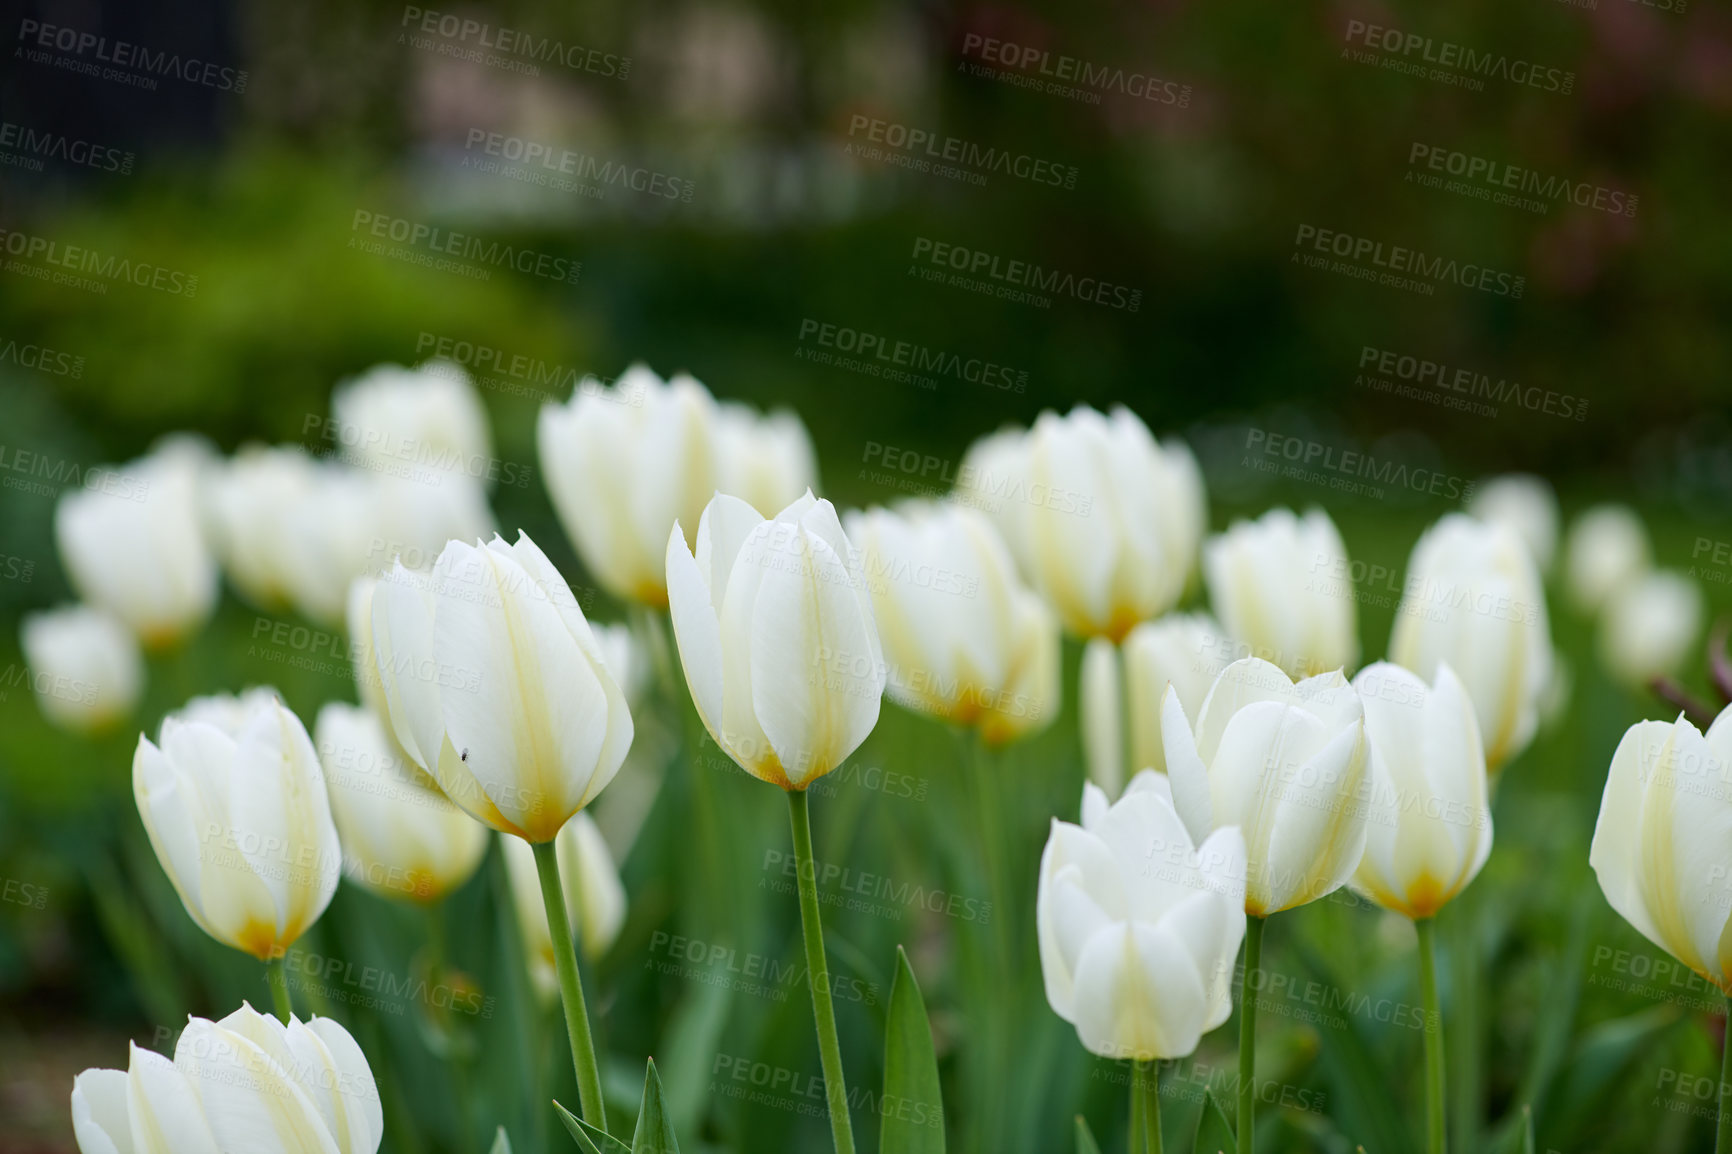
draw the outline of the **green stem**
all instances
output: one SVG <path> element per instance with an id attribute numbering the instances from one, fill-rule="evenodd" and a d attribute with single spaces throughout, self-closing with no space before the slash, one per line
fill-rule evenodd
<path id="1" fill-rule="evenodd" d="M 1255 1055 L 1256 994 L 1252 980 L 1259 971 L 1265 918 L 1248 914 L 1245 938 L 1245 955 L 1240 994 L 1240 1039 L 1237 1126 L 1237 1144 L 1240 1154 L 1252 1154 L 1254 1146 L 1255 1081 L 1254 1077 Z"/>
<path id="2" fill-rule="evenodd" d="M 791 790 L 787 792 L 797 865 L 801 914 L 809 982 L 814 1007 L 827 1102 L 836 1154 L 854 1154 L 854 1145 L 826 961 L 812 847 L 808 800 L 805 791 Z"/>
<path id="3" fill-rule="evenodd" d="M 1146 1108 L 1146 1102 L 1139 1089 L 1140 1062 L 1133 1062 L 1130 1085 L 1130 1123 L 1127 1144 L 1128 1154 L 1142 1154 L 1145 1137 L 1144 1112 Z"/>
<path id="4" fill-rule="evenodd" d="M 1416 921 L 1422 995 L 1426 1016 L 1425 1048 L 1426 1066 L 1427 1138 L 1427 1154 L 1444 1154 L 1446 1147 L 1444 1112 L 1445 1083 L 1444 1044 L 1436 978 L 1435 919 L 1425 918 Z"/>
<path id="5" fill-rule="evenodd" d="M 1723 1039 L 1722 1067 L 1718 1098 L 1718 1109 L 1715 1150 L 1716 1154 L 1732 1154 L 1732 993 L 1727 998 L 1727 1030 Z"/>
<path id="6" fill-rule="evenodd" d="M 1143 1149 L 1149 1154 L 1163 1154 L 1163 1140 L 1161 1130 L 1159 1092 L 1159 1065 L 1156 1060 L 1136 1062 L 1135 1082 L 1144 1106 L 1142 1111 L 1143 1133 Z"/>
<path id="7" fill-rule="evenodd" d="M 290 1019 L 292 1012 L 292 1005 L 287 980 L 284 957 L 279 956 L 266 962 L 266 979 L 271 991 L 276 1014 L 280 1020 L 286 1024 Z"/>
<path id="8" fill-rule="evenodd" d="M 532 843 L 555 958 L 556 968 L 574 1065 L 576 1070 L 583 1120 L 605 1132 L 607 1127 L 600 1074 L 591 1034 L 557 860 L 555 841 Z"/>

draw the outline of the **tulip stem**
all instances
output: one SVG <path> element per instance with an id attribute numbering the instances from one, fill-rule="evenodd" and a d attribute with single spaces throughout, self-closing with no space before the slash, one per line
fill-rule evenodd
<path id="1" fill-rule="evenodd" d="M 563 891 L 554 841 L 531 843 L 539 879 L 551 937 L 564 1012 L 577 1078 L 583 1121 L 606 1132 L 607 1128 L 601 1081 Z"/>
<path id="2" fill-rule="evenodd" d="M 1416 919 L 1422 997 L 1426 1013 L 1425 1047 L 1426 1067 L 1427 1137 L 1427 1154 L 1443 1154 L 1446 1148 L 1444 1112 L 1445 1082 L 1444 1047 L 1436 977 L 1435 922 L 1432 918 Z"/>
<path id="3" fill-rule="evenodd" d="M 788 795 L 793 840 L 797 861 L 801 916 L 809 981 L 815 1013 L 827 1102 L 836 1154 L 854 1154 L 854 1145 L 828 974 L 815 875 L 807 794 L 802 790 L 788 790 Z"/>
<path id="4" fill-rule="evenodd" d="M 279 956 L 268 960 L 265 964 L 267 983 L 271 990 L 276 1016 L 287 1025 L 292 1014 L 292 1004 L 287 979 L 284 957 Z"/>
<path id="5" fill-rule="evenodd" d="M 1246 921 L 1244 961 L 1240 992 L 1240 1035 L 1237 1128 L 1237 1146 L 1240 1154 L 1252 1154 L 1254 1147 L 1255 1084 L 1254 1077 L 1255 1053 L 1256 994 L 1253 981 L 1260 968 L 1261 949 L 1265 918 L 1249 914 Z"/>
<path id="6" fill-rule="evenodd" d="M 1142 1147 L 1148 1154 L 1163 1154 L 1163 1141 L 1160 1118 L 1159 1083 L 1159 1064 L 1156 1060 L 1136 1061 L 1133 1093 L 1139 1095 L 1143 1103 L 1142 1116 L 1143 1133 L 1141 1137 Z M 1137 1138 L 1133 1134 L 1133 1145 Z"/>
<path id="7" fill-rule="evenodd" d="M 1715 1152 L 1719 1154 L 1732 1154 L 1732 994 L 1727 995 L 1727 1028 L 1723 1036 L 1722 1070 L 1719 1088 Z"/>

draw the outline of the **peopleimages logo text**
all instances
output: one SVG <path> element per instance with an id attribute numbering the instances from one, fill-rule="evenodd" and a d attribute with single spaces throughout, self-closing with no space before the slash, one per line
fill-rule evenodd
<path id="1" fill-rule="evenodd" d="M 924 237 L 915 237 L 911 256 L 915 262 L 973 277 L 983 277 L 1002 286 L 1039 293 L 1050 293 L 1129 312 L 1138 312 L 1142 298 L 1142 290 L 1016 259 L 1005 260 L 998 255 Z"/>
<path id="2" fill-rule="evenodd" d="M 962 56 L 1015 72 L 1045 78 L 1055 83 L 1055 91 L 1068 84 L 1095 93 L 1112 93 L 1162 104 L 1184 107 L 1190 103 L 1192 92 L 1191 85 L 1161 79 L 1140 71 L 1093 63 L 1030 45 L 1022 45 L 970 32 L 964 36 Z"/>
<path id="3" fill-rule="evenodd" d="M 928 129 L 901 124 L 856 113 L 851 116 L 848 134 L 851 140 L 862 139 L 926 161 L 951 164 L 980 174 L 997 174 L 1067 189 L 1074 189 L 1078 174 L 1076 167 L 991 146 L 986 146 Z"/>
<path id="4" fill-rule="evenodd" d="M 1356 43 L 1373 52 L 1411 62 L 1432 65 L 1441 70 L 1470 77 L 1499 79 L 1518 85 L 1563 95 L 1573 92 L 1574 72 L 1509 57 L 1500 53 L 1484 52 L 1452 42 L 1351 19 L 1346 24 L 1345 39 L 1349 46 Z"/>
<path id="5" fill-rule="evenodd" d="M 1332 256 L 1362 268 L 1370 267 L 1424 282 L 1448 283 L 1512 299 L 1521 299 L 1525 289 L 1525 277 L 1485 266 L 1427 254 L 1422 251 L 1302 223 L 1296 230 L 1293 260 L 1298 261 L 1304 250 Z"/>
<path id="6" fill-rule="evenodd" d="M 78 29 L 25 18 L 20 21 L 18 36 L 21 49 L 38 49 L 55 51 L 84 60 L 148 77 L 168 77 L 222 91 L 245 92 L 248 76 L 246 71 L 122 40 L 115 40 Z M 110 80 L 122 77 L 104 76 Z"/>

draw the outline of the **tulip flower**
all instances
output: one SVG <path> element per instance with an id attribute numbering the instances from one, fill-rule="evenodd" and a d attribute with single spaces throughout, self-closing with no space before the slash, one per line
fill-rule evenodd
<path id="1" fill-rule="evenodd" d="M 1620 588 L 1634 581 L 1652 566 L 1652 552 L 1646 527 L 1640 516 L 1627 505 L 1608 503 L 1589 508 L 1578 516 L 1570 531 L 1566 555 L 1566 574 L 1569 591 L 1576 606 L 1584 612 L 1595 612 Z"/>
<path id="2" fill-rule="evenodd" d="M 1351 565 L 1340 534 L 1326 512 L 1314 507 L 1302 516 L 1278 507 L 1255 521 L 1239 521 L 1205 545 L 1203 566 L 1211 603 L 1231 637 L 1294 676 L 1308 676 L 1353 664 L 1359 652 Z"/>
<path id="3" fill-rule="evenodd" d="M 1550 570 L 1558 543 L 1560 518 L 1557 497 L 1549 481 L 1531 474 L 1508 474 L 1489 479 L 1478 486 L 1468 504 L 1468 513 L 1483 522 L 1506 524 L 1517 533 L 1528 547 L 1541 574 Z"/>
<path id="4" fill-rule="evenodd" d="M 624 697 L 569 586 L 532 540 L 522 532 L 513 545 L 497 537 L 487 546 L 450 541 L 429 574 L 414 574 L 399 563 L 373 589 L 371 610 L 373 655 L 393 732 L 410 759 L 435 778 L 447 796 L 479 821 L 532 844 L 553 937 L 567 1023 L 585 1121 L 605 1130 L 600 1080 L 552 841 L 563 826 L 607 785 L 619 768 L 633 737 L 632 720 Z"/>
<path id="5" fill-rule="evenodd" d="M 1231 976 L 1245 930 L 1246 847 L 1237 827 L 1217 829 L 1198 847 L 1176 811 L 1166 777 L 1143 770 L 1114 804 L 1092 783 L 1085 785 L 1080 826 L 1054 819 L 1041 860 L 1036 904 L 1039 954 L 1048 1002 L 1058 1016 L 1075 1025 L 1082 1045 L 1096 1055 L 1145 1063 L 1190 1055 L 1203 1034 L 1220 1026 L 1231 1014 Z M 1159 1135 L 1159 1094 L 1151 1071 L 1139 1068 L 1144 1126 Z M 1134 1133 L 1132 1150 L 1143 1148 Z"/>
<path id="6" fill-rule="evenodd" d="M 281 962 L 287 950 L 323 912 L 336 888 L 342 857 L 316 752 L 300 720 L 277 699 L 255 694 L 245 701 L 195 702 L 187 714 L 165 717 L 157 745 L 141 734 L 133 761 L 133 790 L 139 813 L 158 859 L 193 920 L 213 938 L 269 963 L 267 970 L 281 1015 L 288 1013 L 288 997 Z"/>
<path id="7" fill-rule="evenodd" d="M 633 365 L 608 389 L 586 378 L 566 405 L 544 404 L 537 424 L 537 441 L 542 469 L 556 513 L 588 570 L 611 594 L 657 608 L 668 603 L 663 557 L 668 531 L 677 522 L 694 525 L 718 486 L 717 406 L 706 388 L 691 376 L 679 375 L 664 384 L 647 366 Z"/>
<path id="8" fill-rule="evenodd" d="M 1057 621 L 1041 599 L 1022 584 L 1009 554 L 989 519 L 961 505 L 911 502 L 894 511 L 880 508 L 847 519 L 847 537 L 864 551 L 865 574 L 888 666 L 886 693 L 901 705 L 957 724 L 977 726 L 986 742 L 997 745 L 1049 724 L 1059 704 L 1059 637 Z"/>
<path id="9" fill-rule="evenodd" d="M 587 812 L 580 812 L 561 830 L 555 841 L 567 912 L 583 954 L 593 962 L 602 957 L 617 938 L 626 916 L 626 894 L 611 852 L 598 826 Z M 549 1000 L 558 992 L 556 953 L 542 899 L 533 853 L 524 842 L 503 835 L 500 839 L 518 922 L 528 955 L 532 980 L 542 997 Z"/>
<path id="10" fill-rule="evenodd" d="M 56 507 L 54 526 L 58 550 L 71 582 L 83 600 L 115 616 L 148 647 L 159 648 L 174 643 L 204 624 L 214 610 L 218 590 L 216 565 L 201 527 L 198 494 L 198 466 L 192 451 L 170 447 L 115 470 L 92 471 L 83 487 L 66 490 Z"/>
<path id="11" fill-rule="evenodd" d="M 1691 578 L 1672 570 L 1656 570 L 1634 579 L 1613 592 L 1603 606 L 1598 642 L 1600 662 L 1617 680 L 1632 688 L 1645 687 L 1654 677 L 1676 674 L 1686 660 L 1700 634 L 1705 612 L 1703 592 Z"/>
<path id="12" fill-rule="evenodd" d="M 1473 700 L 1489 768 L 1495 771 L 1522 751 L 1533 737 L 1551 677 L 1552 647 L 1544 594 L 1531 553 L 1514 530 L 1503 524 L 1486 524 L 1460 513 L 1447 515 L 1426 531 L 1414 548 L 1389 645 L 1389 660 L 1431 680 L 1439 664 L 1448 662 Z"/>
<path id="13" fill-rule="evenodd" d="M 1445 1149 L 1443 1040 L 1436 975 L 1435 914 L 1477 876 L 1491 850 L 1493 837 L 1486 764 L 1473 705 L 1448 663 L 1440 663 L 1431 687 L 1406 668 L 1379 662 L 1362 671 L 1353 681 L 1362 703 L 1370 753 L 1366 849 L 1354 878 L 1354 887 L 1380 906 L 1413 918 L 1419 941 L 1420 982 L 1426 1013 L 1426 1071 L 1428 1151 L 1439 1154 Z"/>
<path id="14" fill-rule="evenodd" d="M 1133 766 L 1166 773 L 1166 760 L 1161 731 L 1164 698 L 1169 685 L 1175 689 L 1186 716 L 1196 716 L 1216 678 L 1234 657 L 1234 646 L 1221 626 L 1206 613 L 1173 613 L 1135 627 L 1122 644 L 1127 705 L 1130 756 Z"/>
<path id="15" fill-rule="evenodd" d="M 1251 1154 L 1254 1134 L 1254 982 L 1259 971 L 1263 922 L 1271 914 L 1324 897 L 1348 881 L 1362 857 L 1367 838 L 1365 808 L 1360 799 L 1368 758 L 1362 707 L 1356 692 L 1339 671 L 1294 682 L 1278 667 L 1256 657 L 1229 664 L 1213 684 L 1192 728 L 1175 689 L 1169 686 L 1163 703 L 1162 736 L 1175 806 L 1195 842 L 1219 828 L 1239 826 L 1246 845 L 1245 911 L 1248 916 L 1241 1004 L 1239 1123 L 1240 1150 Z"/>
<path id="16" fill-rule="evenodd" d="M 797 415 L 786 410 L 760 415 L 749 406 L 737 402 L 720 402 L 716 408 L 715 427 L 718 468 L 716 490 L 742 499 L 766 516 L 771 516 L 797 499 L 817 482 L 816 457 L 807 431 Z"/>
<path id="17" fill-rule="evenodd" d="M 102 610 L 82 605 L 68 605 L 50 611 L 27 614 L 20 624 L 21 647 L 29 669 L 30 682 L 45 717 L 54 724 L 74 733 L 97 734 L 110 730 L 136 707 L 144 686 L 144 668 L 137 641 L 124 625 Z"/>
<path id="18" fill-rule="evenodd" d="M 426 773 L 412 764 L 372 710 L 332 701 L 321 708 L 313 729 L 348 877 L 383 897 L 435 903 L 467 881 L 478 867 L 486 850 L 486 829 L 450 802 Z"/>
<path id="19" fill-rule="evenodd" d="M 383 363 L 339 385 L 332 394 L 332 420 L 326 438 L 343 458 L 385 471 L 410 467 L 491 481 L 491 438 L 486 413 L 465 369 L 452 361 L 434 360 L 413 369 Z"/>
<path id="20" fill-rule="evenodd" d="M 1682 714 L 1675 722 L 1642 721 L 1628 729 L 1613 755 L 1590 851 L 1590 861 L 1609 905 L 1640 933 L 1723 993 L 1732 996 L 1732 878 L 1725 847 L 1732 844 L 1732 706 L 1721 712 L 1704 734 Z M 1732 1048 L 1723 1047 L 1716 1153 L 1732 1150 Z"/>
<path id="21" fill-rule="evenodd" d="M 669 605 L 682 667 L 700 718 L 717 745 L 750 774 L 787 790 L 798 873 L 803 932 L 833 1138 L 838 1154 L 852 1154 L 853 1142 L 822 936 L 806 789 L 854 751 L 876 725 L 886 672 L 861 554 L 845 535 L 832 505 L 808 493 L 767 521 L 742 499 L 718 493 L 701 515 L 694 554 L 676 522 L 666 544 Z"/>
<path id="22" fill-rule="evenodd" d="M 192 1017 L 176 1042 L 174 1060 L 130 1044 L 129 1070 L 88 1069 L 76 1077 L 71 1095 L 73 1130 L 81 1154 L 225 1154 L 232 1151 L 292 1151 L 310 1154 L 374 1154 L 383 1137 L 383 1113 L 374 1078 L 364 1054 L 349 1033 L 332 1018 L 288 1019 L 286 1024 L 244 1006 L 218 1022 Z"/>

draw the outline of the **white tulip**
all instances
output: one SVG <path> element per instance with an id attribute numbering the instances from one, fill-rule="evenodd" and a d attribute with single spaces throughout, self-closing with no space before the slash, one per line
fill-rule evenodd
<path id="1" fill-rule="evenodd" d="M 454 362 L 435 360 L 413 369 L 383 363 L 337 386 L 332 395 L 333 424 L 326 438 L 344 458 L 382 470 L 424 468 L 478 480 L 491 477 L 491 438 L 486 413 L 466 371 Z"/>
<path id="2" fill-rule="evenodd" d="M 602 957 L 617 938 L 626 916 L 627 897 L 606 841 L 589 813 L 579 813 L 559 833 L 554 843 L 569 923 L 585 957 L 593 961 Z M 559 991 L 554 950 L 534 855 L 529 845 L 516 838 L 500 838 L 516 914 L 528 956 L 532 979 L 543 999 L 551 1000 Z"/>
<path id="3" fill-rule="evenodd" d="M 1447 663 L 1462 682 L 1474 703 L 1489 768 L 1495 771 L 1525 749 L 1537 727 L 1540 710 L 1551 681 L 1552 647 L 1544 593 L 1532 555 L 1517 533 L 1507 525 L 1482 523 L 1462 513 L 1451 513 L 1427 530 L 1413 550 L 1389 645 L 1389 659 L 1430 680 L 1441 663 Z"/>
<path id="4" fill-rule="evenodd" d="M 1652 552 L 1646 527 L 1639 515 L 1627 505 L 1609 503 L 1595 506 L 1582 512 L 1572 526 L 1567 544 L 1566 575 L 1573 602 L 1584 612 L 1596 611 L 1620 588 L 1634 581 L 1652 566 Z"/>
<path id="5" fill-rule="evenodd" d="M 220 709 L 206 702 L 187 716 L 172 714 L 163 721 L 159 747 L 141 734 L 133 761 L 134 797 L 154 851 L 192 919 L 213 938 L 265 960 L 279 958 L 322 913 L 336 888 L 342 857 L 316 752 L 300 720 L 278 701 L 253 696 L 249 704 Z M 240 722 L 234 728 L 206 718 Z"/>
<path id="6" fill-rule="evenodd" d="M 1210 602 L 1231 637 L 1294 676 L 1308 676 L 1354 664 L 1359 648 L 1351 566 L 1342 538 L 1326 512 L 1314 507 L 1301 516 L 1277 507 L 1255 521 L 1239 521 L 1205 545 L 1203 566 Z"/>
<path id="7" fill-rule="evenodd" d="M 986 741 L 1000 744 L 1050 723 L 1059 706 L 1059 628 L 1056 620 L 1041 598 L 1022 584 L 1009 553 L 989 519 L 961 505 L 912 502 L 897 508 L 849 514 L 846 537 L 864 552 L 865 575 L 888 667 L 887 694 L 905 707 L 961 724 L 977 726 Z"/>
<path id="8" fill-rule="evenodd" d="M 808 493 L 768 521 L 741 499 L 719 494 L 702 513 L 694 555 L 677 524 L 666 541 L 666 564 L 671 616 L 682 665 L 697 710 L 713 740 L 750 774 L 789 790 L 800 790 L 838 766 L 875 726 L 887 676 L 860 553 L 845 536 L 832 504 Z"/>
<path id="9" fill-rule="evenodd" d="M 1293 683 L 1279 667 L 1254 657 L 1229 664 L 1211 687 L 1192 728 L 1176 690 L 1170 686 L 1163 702 L 1162 736 L 1175 805 L 1195 841 L 1220 828 L 1238 825 L 1245 838 L 1248 867 L 1245 912 L 1262 917 L 1327 896 L 1350 878 L 1366 845 L 1366 813 L 1361 797 L 1368 756 L 1361 705 L 1357 693 L 1339 671 Z"/>
<path id="10" fill-rule="evenodd" d="M 452 801 L 492 828 L 535 842 L 546 842 L 612 780 L 630 744 L 634 727 L 624 697 L 568 585 L 534 542 L 522 533 L 513 545 L 496 537 L 486 546 L 450 541 L 430 574 L 415 574 L 398 564 L 372 591 L 372 651 L 393 732 L 410 759 L 433 776 Z"/>
<path id="11" fill-rule="evenodd" d="M 1476 877 L 1489 855 L 1493 840 L 1486 765 L 1473 707 L 1461 683 L 1447 664 L 1440 664 L 1432 687 L 1401 666 L 1379 661 L 1358 673 L 1353 683 L 1363 705 L 1370 756 L 1366 848 L 1353 880 L 1354 887 L 1379 905 L 1417 920 L 1432 917 Z"/>
<path id="12" fill-rule="evenodd" d="M 172 715 L 182 723 L 196 722 L 213 726 L 233 738 L 238 738 L 252 716 L 262 708 L 277 706 L 282 696 L 273 686 L 261 685 L 248 688 L 237 694 L 220 693 L 192 698 Z"/>
<path id="13" fill-rule="evenodd" d="M 1214 681 L 1233 659 L 1233 646 L 1222 627 L 1207 614 L 1171 614 L 1135 627 L 1122 644 L 1131 762 L 1138 769 L 1150 768 L 1166 773 L 1166 761 L 1161 732 L 1163 704 L 1168 686 L 1174 687 L 1187 717 L 1197 715 Z"/>
<path id="14" fill-rule="evenodd" d="M 486 828 L 453 805 L 424 772 L 412 764 L 372 710 L 332 701 L 319 710 L 314 732 L 342 850 L 345 874 L 383 897 L 435 902 L 465 883 L 476 871 L 486 850 Z"/>
<path id="15" fill-rule="evenodd" d="M 1237 952 L 1245 932 L 1246 847 L 1236 827 L 1217 830 L 1198 848 L 1174 808 L 1167 779 L 1148 771 L 1138 774 L 1115 805 L 1093 784 L 1085 786 L 1080 827 L 1054 819 L 1041 862 L 1037 898 L 1037 935 L 1046 994 L 1055 1013 L 1075 1025 L 1084 1048 L 1102 1057 L 1143 1060 L 1180 1058 L 1193 1052 L 1203 1034 L 1225 1023 L 1232 1010 L 1231 985 Z"/>
<path id="16" fill-rule="evenodd" d="M 333 1019 L 313 1017 L 304 1022 L 292 1016 L 287 1024 L 244 1006 L 219 1022 L 191 1017 L 177 1041 L 174 1060 L 131 1044 L 129 1070 L 87 1069 L 75 1079 L 70 1103 L 75 1135 L 81 1154 L 215 1154 L 240 1151 L 292 1154 L 374 1154 L 383 1137 L 383 1110 L 366 1056 L 345 1029 Z"/>
<path id="17" fill-rule="evenodd" d="M 1590 852 L 1590 861 L 1610 906 L 1648 939 L 1721 990 L 1732 992 L 1732 874 L 1728 867 L 1727 845 L 1732 845 L 1732 710 L 1731 706 L 1717 717 L 1705 735 L 1681 715 L 1676 722 L 1646 721 L 1631 726 L 1614 752 Z"/>
<path id="18" fill-rule="evenodd" d="M 1106 637 L 1096 636 L 1086 642 L 1079 667 L 1078 688 L 1079 735 L 1088 779 L 1112 797 L 1118 796 L 1125 780 L 1125 718 L 1126 710 L 1123 662 L 1119 647 Z"/>
<path id="19" fill-rule="evenodd" d="M 1064 416 L 1044 411 L 1026 436 L 1000 432 L 972 446 L 960 474 L 965 500 L 991 513 L 1025 574 L 1056 611 L 1066 628 L 1081 637 L 1103 636 L 1117 642 L 1137 623 L 1162 613 L 1178 600 L 1194 565 L 1204 525 L 1201 482 L 1194 458 L 1182 443 L 1159 444 L 1136 414 L 1120 406 L 1107 415 L 1080 405 Z"/>
<path id="20" fill-rule="evenodd" d="M 1542 575 L 1550 570 L 1558 542 L 1560 516 L 1556 494 L 1548 480 L 1532 474 L 1508 474 L 1491 478 L 1478 486 L 1468 504 L 1468 512 L 1479 520 L 1510 525 L 1527 545 Z"/>
<path id="21" fill-rule="evenodd" d="M 634 364 L 608 390 L 583 381 L 566 405 L 544 404 L 538 420 L 537 437 L 541 466 L 555 510 L 588 570 L 614 595 L 653 606 L 666 605 L 667 593 L 663 559 L 668 532 L 676 522 L 694 525 L 716 490 L 719 449 L 716 442 L 717 406 L 706 388 L 691 376 L 677 376 L 665 384 L 647 367 Z"/>
<path id="22" fill-rule="evenodd" d="M 345 606 L 345 625 L 348 635 L 348 651 L 353 667 L 358 697 L 384 724 L 390 736 L 395 740 L 382 680 L 373 650 L 372 605 L 379 578 L 363 575 L 351 583 Z"/>
<path id="23" fill-rule="evenodd" d="M 491 535 L 496 527 L 481 483 L 465 474 L 451 473 L 430 481 L 386 475 L 372 477 L 364 519 L 371 535 L 365 554 L 365 571 L 375 573 L 389 569 L 393 562 L 400 560 L 410 569 L 427 569 L 449 539 L 470 540 Z"/>
<path id="24" fill-rule="evenodd" d="M 1702 628 L 1705 611 L 1704 594 L 1691 578 L 1672 570 L 1654 570 L 1613 591 L 1603 608 L 1598 641 L 1599 659 L 1612 676 L 1631 688 L 1643 688 L 1656 676 L 1676 675 L 1690 657 Z"/>
<path id="25" fill-rule="evenodd" d="M 111 472 L 92 472 L 85 487 L 67 490 L 55 509 L 55 541 L 71 582 L 82 598 L 119 619 L 148 646 L 158 647 L 174 642 L 203 625 L 213 612 L 218 592 L 217 567 L 202 530 L 198 495 L 199 469 L 188 445 L 179 443 Z"/>
<path id="26" fill-rule="evenodd" d="M 72 732 L 97 733 L 109 730 L 135 709 L 143 690 L 145 671 L 137 640 L 118 620 L 96 608 L 70 604 L 51 611 L 26 614 L 20 625 L 21 648 L 29 668 L 29 679 L 44 715 L 53 723 Z"/>
<path id="27" fill-rule="evenodd" d="M 816 458 L 807 430 L 797 415 L 784 409 L 762 416 L 749 406 L 736 402 L 722 402 L 717 407 L 715 428 L 718 457 L 717 491 L 741 498 L 765 516 L 772 516 L 818 483 Z"/>

